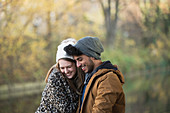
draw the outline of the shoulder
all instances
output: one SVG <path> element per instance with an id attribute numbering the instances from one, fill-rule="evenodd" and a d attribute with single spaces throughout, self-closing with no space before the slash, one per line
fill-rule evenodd
<path id="1" fill-rule="evenodd" d="M 117 74 L 113 73 L 114 70 L 112 69 L 101 69 L 97 71 L 94 75 L 94 77 L 108 77 L 109 75 L 109 77 Z"/>
<path id="2" fill-rule="evenodd" d="M 56 81 L 56 79 L 65 79 L 61 72 L 55 67 L 54 67 L 50 73 L 48 80 L 48 82 L 52 81 Z"/>
<path id="3" fill-rule="evenodd" d="M 105 86 L 106 89 L 109 89 L 113 91 L 114 92 L 122 92 L 122 85 L 120 81 L 118 76 L 117 75 L 117 74 L 110 70 L 111 71 L 108 71 L 104 73 L 100 74 L 102 75 L 100 76 L 95 80 L 94 79 L 94 84 L 97 84 L 99 88 L 100 89 L 101 88 L 102 90 Z"/>
<path id="4" fill-rule="evenodd" d="M 118 82 L 119 84 L 120 81 L 116 73 L 115 74 L 113 69 L 101 69 L 95 73 L 93 78 L 99 81 L 99 82 L 104 81 L 110 81 L 116 83 L 114 82 Z"/>

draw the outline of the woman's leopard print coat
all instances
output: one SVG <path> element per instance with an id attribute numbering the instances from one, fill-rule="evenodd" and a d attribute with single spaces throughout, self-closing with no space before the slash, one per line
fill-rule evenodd
<path id="1" fill-rule="evenodd" d="M 42 92 L 42 96 L 41 100 L 40 105 L 35 113 L 75 113 L 77 109 L 78 103 L 78 98 L 79 98 L 75 91 L 70 87 L 65 77 L 63 77 L 61 73 L 56 69 L 58 68 L 54 68 L 50 74 L 48 81 L 48 82 L 45 87 L 44 91 Z"/>

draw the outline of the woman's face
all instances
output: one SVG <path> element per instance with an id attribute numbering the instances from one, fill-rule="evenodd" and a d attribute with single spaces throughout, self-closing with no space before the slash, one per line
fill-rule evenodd
<path id="1" fill-rule="evenodd" d="M 59 62 L 59 66 L 60 70 L 66 77 L 70 79 L 73 78 L 76 73 L 76 66 L 74 62 L 72 62 L 62 59 L 60 59 Z"/>

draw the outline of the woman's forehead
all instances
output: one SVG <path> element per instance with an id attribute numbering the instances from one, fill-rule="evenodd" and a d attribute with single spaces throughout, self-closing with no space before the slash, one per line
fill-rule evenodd
<path id="1" fill-rule="evenodd" d="M 73 62 L 65 60 L 66 59 L 60 59 L 59 62 L 60 67 L 72 66 L 73 64 Z"/>

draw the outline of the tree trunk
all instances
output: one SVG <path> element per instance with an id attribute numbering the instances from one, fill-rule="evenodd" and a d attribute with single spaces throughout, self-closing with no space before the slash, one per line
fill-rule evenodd
<path id="1" fill-rule="evenodd" d="M 119 6 L 119 0 L 115 0 L 115 11 L 114 16 L 112 16 L 111 9 L 111 0 L 108 0 L 107 2 L 107 6 L 104 6 L 104 2 L 103 4 L 102 0 L 99 0 L 100 5 L 101 5 L 104 16 L 105 27 L 106 31 L 106 45 L 109 46 L 113 46 L 114 40 L 115 40 L 117 25 L 118 16 Z"/>

